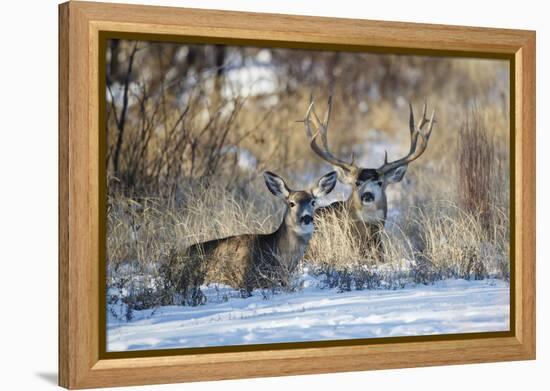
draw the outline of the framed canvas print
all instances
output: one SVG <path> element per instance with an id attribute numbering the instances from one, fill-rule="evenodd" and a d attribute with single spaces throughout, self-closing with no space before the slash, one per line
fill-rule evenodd
<path id="1" fill-rule="evenodd" d="M 79 2 L 60 4 L 60 305 L 59 383 L 67 389 L 512 360 L 535 359 L 535 32 L 525 31 Z"/>

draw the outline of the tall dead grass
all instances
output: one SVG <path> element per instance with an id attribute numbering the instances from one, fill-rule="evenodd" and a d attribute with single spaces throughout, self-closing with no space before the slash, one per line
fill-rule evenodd
<path id="1" fill-rule="evenodd" d="M 212 239 L 247 233 L 259 233 L 271 231 L 278 221 L 282 211 L 281 206 L 267 191 L 253 191 L 249 188 L 241 189 L 237 187 L 229 188 L 224 185 L 211 184 L 207 186 L 198 182 L 187 186 L 186 199 L 182 202 L 160 198 L 132 198 L 120 193 L 109 196 L 108 203 L 108 221 L 107 250 L 110 265 L 114 266 L 126 260 L 131 260 L 143 265 L 154 263 L 172 249 L 185 248 L 192 244 Z"/>
<path id="2" fill-rule="evenodd" d="M 395 221 L 387 224 L 385 231 L 381 235 L 382 246 L 378 249 L 372 248 L 370 252 L 364 253 L 360 251 L 361 245 L 353 231 L 349 227 L 353 225 L 348 215 L 327 214 L 316 226 L 316 233 L 310 244 L 307 257 L 304 261 L 313 273 L 323 276 L 326 286 L 337 287 L 344 290 L 381 287 L 392 288 L 401 287 L 408 283 L 428 283 L 447 278 L 481 279 L 489 277 L 508 279 L 508 224 L 492 225 L 492 231 L 487 231 L 483 218 L 478 214 L 473 214 L 463 209 L 459 205 L 446 201 L 434 201 L 419 207 L 412 206 L 402 211 L 402 216 Z M 501 219 L 505 219 L 505 211 L 493 210 Z"/>
<path id="3" fill-rule="evenodd" d="M 195 243 L 244 233 L 264 233 L 272 231 L 280 222 L 282 207 L 267 191 L 252 191 L 251 187 L 258 189 L 253 183 L 230 187 L 223 183 L 206 184 L 197 182 L 186 186 L 186 197 L 184 201 L 164 198 L 132 198 L 121 192 L 110 195 L 108 202 L 107 235 L 107 275 L 108 299 L 110 303 L 122 303 L 125 310 L 124 317 L 130 321 L 134 310 L 174 304 L 200 305 L 203 299 L 199 286 L 181 285 L 182 280 L 193 281 L 202 265 L 186 256 L 186 247 Z"/>

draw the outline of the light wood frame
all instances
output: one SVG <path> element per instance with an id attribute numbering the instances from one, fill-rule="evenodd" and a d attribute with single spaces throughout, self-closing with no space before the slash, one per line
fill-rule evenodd
<path id="1" fill-rule="evenodd" d="M 59 5 L 59 384 L 68 388 L 83 388 L 302 374 L 529 359 L 535 359 L 535 32 L 529 31 L 311 17 L 81 2 L 70 2 Z M 510 334 L 504 337 L 380 343 L 339 346 L 107 359 L 100 358 L 98 321 L 100 317 L 98 299 L 99 291 L 100 230 L 99 223 L 101 182 L 99 176 L 103 162 L 99 153 L 99 40 L 101 31 L 108 31 L 231 39 L 255 42 L 289 42 L 304 45 L 332 45 L 377 50 L 408 50 L 421 53 L 440 52 L 509 56 L 514 65 L 512 99 L 515 109 L 511 113 L 515 151 L 514 211 L 515 229 L 512 235 L 514 263 L 511 285 L 514 308 Z"/>

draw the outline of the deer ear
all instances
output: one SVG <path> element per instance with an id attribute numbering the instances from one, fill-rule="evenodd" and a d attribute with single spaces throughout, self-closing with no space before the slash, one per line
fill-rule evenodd
<path id="1" fill-rule="evenodd" d="M 287 199 L 290 194 L 290 190 L 283 179 L 277 175 L 271 172 L 267 171 L 263 173 L 265 181 L 267 187 L 272 194 L 278 197 L 283 199 Z"/>
<path id="2" fill-rule="evenodd" d="M 353 173 L 342 168 L 338 166 L 333 166 L 333 167 L 337 173 L 337 177 L 340 182 L 347 185 L 352 185 L 355 183 L 356 179 L 356 175 Z"/>
<path id="3" fill-rule="evenodd" d="M 388 183 L 397 183 L 401 181 L 406 173 L 406 172 L 408 165 L 404 165 L 396 168 L 392 170 L 385 174 L 385 178 Z"/>
<path id="4" fill-rule="evenodd" d="M 319 179 L 317 187 L 312 190 L 313 195 L 317 198 L 325 196 L 329 194 L 335 187 L 338 175 L 337 175 L 336 171 L 332 171 L 325 175 Z"/>

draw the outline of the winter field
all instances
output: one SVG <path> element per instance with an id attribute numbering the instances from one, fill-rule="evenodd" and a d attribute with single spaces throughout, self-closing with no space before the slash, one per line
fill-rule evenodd
<path id="1" fill-rule="evenodd" d="M 135 312 L 135 318 L 129 322 L 110 317 L 107 332 L 107 351 L 120 351 L 253 344 L 403 336 L 496 331 L 507 331 L 509 327 L 509 285 L 503 281 L 492 279 L 469 281 L 457 279 L 439 281 L 432 285 L 418 285 L 396 290 L 364 290 L 338 293 L 336 289 L 321 289 L 313 278 L 304 275 L 304 289 L 294 293 L 281 293 L 266 298 L 265 292 L 255 291 L 253 296 L 245 299 L 238 297 L 238 293 L 228 288 L 211 286 L 204 290 L 209 299 L 206 305 L 197 307 L 179 306 L 167 306 Z"/>
<path id="2" fill-rule="evenodd" d="M 106 49 L 107 218 L 106 265 L 107 351 L 159 349 L 498 331 L 509 330 L 510 232 L 510 126 L 509 61 L 468 58 L 407 55 L 137 41 L 110 40 Z M 364 200 L 362 209 L 328 214 L 315 222 L 314 233 L 298 266 L 283 267 L 249 297 L 241 297 L 242 282 L 227 282 L 215 261 L 189 256 L 189 245 L 244 234 L 272 234 L 281 227 L 292 204 L 269 190 L 263 174 L 268 170 L 287 180 L 290 190 L 311 190 L 320 177 L 336 168 L 312 148 L 305 121 L 313 98 L 318 115 L 331 112 L 327 138 L 331 154 L 354 167 L 348 174 L 340 174 L 335 190 L 316 201 L 317 207 L 358 196 L 363 182 L 358 173 L 379 171 L 385 161 L 401 160 L 415 143 L 410 128 L 410 103 L 417 124 L 424 104 L 437 112 L 435 127 L 425 151 L 397 177 L 386 174 L 375 184 L 377 196 Z M 369 221 L 375 204 L 377 213 L 387 209 L 377 245 L 364 246 L 369 241 L 358 234 L 356 223 Z M 224 281 L 234 288 L 215 284 Z M 222 255 L 237 259 L 232 252 Z"/>

